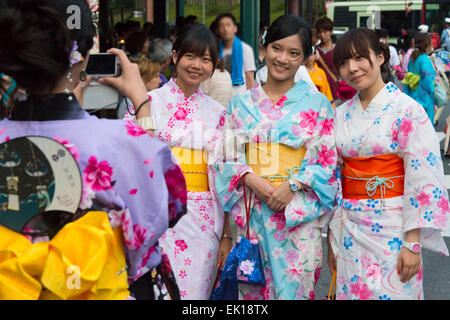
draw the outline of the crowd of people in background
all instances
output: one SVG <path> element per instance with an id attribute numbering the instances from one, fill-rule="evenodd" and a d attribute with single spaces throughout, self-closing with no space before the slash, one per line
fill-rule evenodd
<path id="1" fill-rule="evenodd" d="M 417 29 L 401 30 L 402 34 L 395 44 L 389 41 L 389 31 L 385 29 L 376 29 L 377 34 L 381 42 L 388 44 L 390 54 L 389 67 L 383 75 L 383 81 L 396 83 L 401 90 L 414 97 L 426 108 L 432 122 L 437 125 L 441 112 L 436 113 L 440 107 L 433 102 L 433 84 L 436 77 L 448 89 L 448 73 L 440 74 L 434 62 L 434 54 L 436 50 L 449 50 L 450 46 L 450 17 L 444 20 L 445 27 L 440 37 L 435 31 L 435 24 L 430 33 L 427 25 L 421 25 Z M 256 57 L 252 48 L 238 37 L 238 25 L 235 18 L 232 14 L 225 13 L 218 16 L 209 27 L 216 37 L 219 50 L 218 67 L 211 79 L 206 80 L 201 86 L 202 90 L 226 107 L 233 97 L 244 92 L 255 84 L 265 83 L 267 72 L 262 42 L 267 32 L 268 25 L 264 23 L 260 24 L 258 53 Z M 333 54 L 336 37 L 333 36 L 334 22 L 326 17 L 318 18 L 312 27 L 313 53 L 298 70 L 295 81 L 304 80 L 313 85 L 321 92 L 327 96 L 335 107 L 354 96 L 357 91 L 340 78 L 333 63 Z M 191 15 L 187 17 L 178 17 L 175 26 L 170 30 L 168 39 L 155 38 L 152 33 L 152 22 L 145 22 L 141 28 L 137 21 L 129 21 L 125 23 L 117 23 L 111 41 L 115 46 L 126 51 L 129 58 L 138 59 L 144 57 L 150 60 L 140 60 L 141 65 L 150 63 L 152 61 L 160 64 L 160 86 L 163 86 L 172 75 L 172 46 L 181 30 L 187 25 L 199 23 L 197 17 Z M 409 90 L 405 78 L 408 72 L 416 74 L 423 72 L 431 72 L 428 78 L 432 80 L 427 87 L 432 91 Z M 419 59 L 432 62 L 426 68 L 419 67 L 414 71 L 415 63 L 409 67 L 411 56 L 416 49 L 421 55 L 427 54 Z M 427 82 L 422 76 L 421 86 Z M 416 60 L 418 56 L 414 53 L 412 61 Z M 123 116 L 123 112 L 119 112 L 119 117 Z M 421 42 L 419 49 L 418 37 Z"/>
<path id="2" fill-rule="evenodd" d="M 11 50 L 0 50 L 1 136 L 4 141 L 24 136 L 47 136 L 62 142 L 77 161 L 83 180 L 82 200 L 71 223 L 86 223 L 88 231 L 78 244 L 94 256 L 104 251 L 91 249 L 103 240 L 112 242 L 106 255 L 115 261 L 100 266 L 100 257 L 91 264 L 101 276 L 83 283 L 81 292 L 60 290 L 44 277 L 52 263 L 28 263 L 51 255 L 38 242 L 48 243 L 57 240 L 15 234 L 0 225 L 0 237 L 27 242 L 19 249 L 0 241 L 0 250 L 8 250 L 0 266 L 15 277 L 0 277 L 0 286 L 7 285 L 11 290 L 0 290 L 0 298 L 209 299 L 226 299 L 231 292 L 234 299 L 315 299 L 315 288 L 322 269 L 322 230 L 328 232 L 328 264 L 335 280 L 336 299 L 423 299 L 421 247 L 449 255 L 440 231 L 449 229 L 449 204 L 435 125 L 447 102 L 448 78 L 436 62 L 438 51 L 450 50 L 450 18 L 445 18 L 445 29 L 440 36 L 423 25 L 416 30 L 404 30 L 396 45 L 390 43 L 388 30 L 360 28 L 348 31 L 335 41 L 333 20 L 320 16 L 311 27 L 303 18 L 287 14 L 260 26 L 258 55 L 239 36 L 239 24 L 231 13 L 220 14 L 209 27 L 199 23 L 196 16 L 178 17 L 167 39 L 153 37 L 152 24 L 131 21 L 116 24 L 109 51 L 120 59 L 122 75 L 98 79 L 99 83 L 113 87 L 123 95 L 115 119 L 104 120 L 87 114 L 78 99 L 86 80 L 86 67 L 96 31 L 85 0 L 39 0 L 32 0 L 39 10 L 35 12 L 22 0 L 6 0 L 0 9 L 0 25 L 19 24 L 20 28 L 6 28 L 0 38 Z M 75 3 L 82 8 L 82 28 L 77 32 L 62 27 L 67 6 Z M 89 257 L 70 255 L 63 243 L 61 251 L 83 266 Z M 62 265 L 69 260 L 62 254 L 53 260 Z M 7 149 L 0 149 L 2 167 Z M 436 95 L 441 85 L 446 97 Z M 14 291 L 15 283 L 28 289 Z"/>

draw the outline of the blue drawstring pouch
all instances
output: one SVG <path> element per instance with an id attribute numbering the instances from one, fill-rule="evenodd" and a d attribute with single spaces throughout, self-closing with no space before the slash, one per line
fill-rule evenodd
<path id="1" fill-rule="evenodd" d="M 225 262 L 223 270 L 219 271 L 210 300 L 238 300 L 238 283 L 254 285 L 265 286 L 266 284 L 259 245 L 257 239 L 249 239 L 249 222 L 251 207 L 251 197 L 249 207 L 247 204 L 245 185 L 244 179 L 244 194 L 247 223 L 247 233 L 246 238 L 240 238 L 230 252 Z M 219 286 L 216 285 L 219 280 Z"/>

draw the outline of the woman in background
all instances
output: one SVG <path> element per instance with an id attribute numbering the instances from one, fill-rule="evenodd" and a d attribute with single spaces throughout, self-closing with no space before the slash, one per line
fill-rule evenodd
<path id="1" fill-rule="evenodd" d="M 212 77 L 206 80 L 202 83 L 200 87 L 204 93 L 212 97 L 216 101 L 220 103 L 225 109 L 227 106 L 231 99 L 232 85 L 231 77 L 228 71 L 224 67 L 223 59 L 219 59 L 219 61 L 216 69 Z"/>
<path id="2" fill-rule="evenodd" d="M 434 83 L 436 75 L 436 72 L 428 55 L 428 51 L 432 44 L 430 35 L 427 33 L 417 33 L 415 36 L 415 48 L 411 55 L 408 65 L 408 73 L 421 77 L 418 84 L 410 81 L 414 78 L 406 75 L 404 81 L 405 84 L 404 89 L 404 93 L 411 97 L 423 106 L 432 124 L 434 125 L 435 112 L 434 103 Z"/>
<path id="3" fill-rule="evenodd" d="M 317 89 L 327 97 L 332 104 L 333 100 L 333 97 L 331 93 L 330 87 L 327 79 L 325 71 L 317 65 L 316 60 L 316 55 L 318 54 L 313 46 L 313 54 L 306 59 L 305 66 L 314 84 L 316 85 Z"/>

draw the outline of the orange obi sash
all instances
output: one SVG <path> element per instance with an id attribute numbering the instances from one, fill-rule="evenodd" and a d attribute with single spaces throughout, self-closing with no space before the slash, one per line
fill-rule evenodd
<path id="1" fill-rule="evenodd" d="M 306 152 L 306 148 L 303 146 L 298 149 L 293 148 L 283 144 L 277 143 L 246 143 L 246 159 L 247 163 L 252 169 L 254 173 L 266 179 L 273 184 L 277 186 L 286 181 L 292 176 L 300 171 L 300 166 Z"/>
<path id="2" fill-rule="evenodd" d="M 208 165 L 207 162 L 207 155 L 205 150 L 190 149 L 179 147 L 172 147 L 171 149 L 174 155 L 177 159 L 179 163 L 186 180 L 187 190 L 197 192 L 204 192 L 209 191 L 208 175 L 207 170 Z"/>
<path id="3" fill-rule="evenodd" d="M 404 171 L 403 160 L 396 155 L 392 154 L 382 155 L 373 157 L 349 158 L 344 158 L 344 168 L 342 173 L 343 179 L 343 198 L 348 199 L 379 199 L 396 197 L 403 195 L 404 189 Z"/>

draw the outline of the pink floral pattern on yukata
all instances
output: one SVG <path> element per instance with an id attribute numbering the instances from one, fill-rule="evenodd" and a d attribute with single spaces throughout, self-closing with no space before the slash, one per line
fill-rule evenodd
<path id="1" fill-rule="evenodd" d="M 91 186 L 92 190 L 97 191 L 107 190 L 112 189 L 111 178 L 113 173 L 113 169 L 106 160 L 98 162 L 97 158 L 95 156 L 91 156 L 88 161 L 89 165 L 85 168 L 84 172 L 86 176 L 86 182 Z"/>
<path id="2" fill-rule="evenodd" d="M 165 177 L 170 195 L 175 199 L 179 199 L 182 204 L 187 204 L 187 195 L 185 186 L 186 182 L 183 174 L 180 167 L 176 165 L 174 166 L 166 172 Z"/>
<path id="3" fill-rule="evenodd" d="M 129 121 L 126 121 L 127 134 L 132 136 L 136 137 L 147 134 L 147 131 L 140 126 L 133 122 L 128 120 Z"/>

